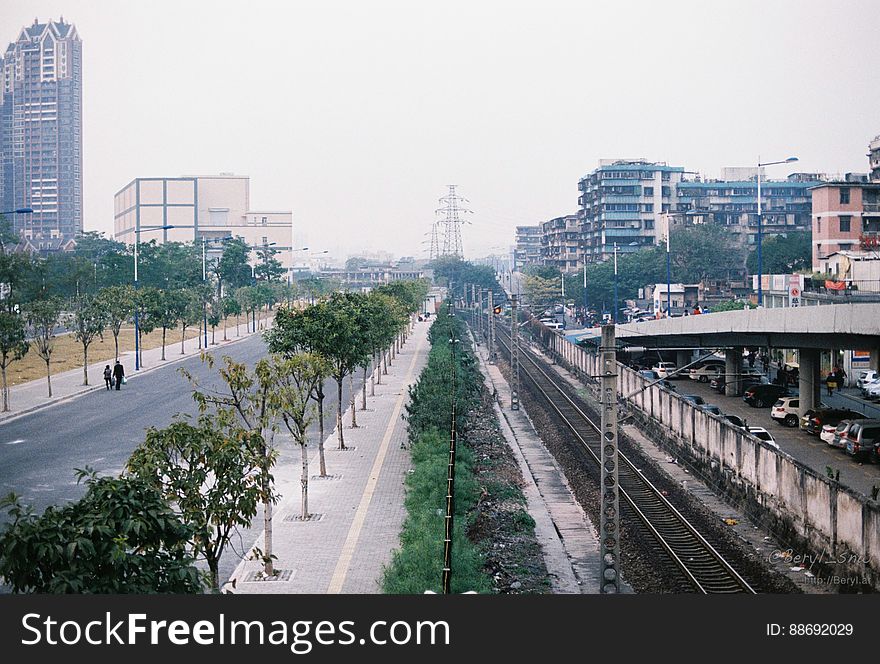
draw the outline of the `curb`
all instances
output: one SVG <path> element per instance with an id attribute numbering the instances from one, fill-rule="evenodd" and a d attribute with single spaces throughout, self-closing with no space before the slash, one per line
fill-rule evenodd
<path id="1" fill-rule="evenodd" d="M 74 400 L 92 392 L 105 389 L 104 385 L 95 385 L 93 386 L 84 386 L 77 392 L 52 399 L 46 402 L 17 411 L 4 416 L 0 416 L 0 426 L 6 423 L 47 408 Z M 174 359 L 166 359 L 164 363 L 146 368 L 126 377 L 129 380 L 169 366 L 197 355 L 205 351 L 197 349 L 199 353 L 188 353 L 182 356 L 178 356 Z M 261 333 L 250 332 L 245 336 L 228 341 L 224 344 L 221 342 L 216 345 L 218 349 L 224 345 L 229 346 L 251 338 Z"/>

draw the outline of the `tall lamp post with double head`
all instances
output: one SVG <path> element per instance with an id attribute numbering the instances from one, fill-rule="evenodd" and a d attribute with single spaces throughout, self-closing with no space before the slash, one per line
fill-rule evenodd
<path id="1" fill-rule="evenodd" d="M 134 288 L 136 292 L 139 288 L 138 271 L 138 265 L 140 234 L 142 230 L 167 230 L 175 227 L 172 225 L 166 225 L 151 227 L 141 227 L 138 223 L 135 228 L 135 237 L 133 259 L 134 257 Z M 137 302 L 135 302 L 134 311 L 135 362 L 135 370 L 140 371 L 139 321 L 139 316 Z"/>
<path id="2" fill-rule="evenodd" d="M 762 167 L 767 166 L 794 162 L 798 161 L 798 157 L 793 156 L 784 160 L 765 162 L 761 162 L 759 155 L 757 166 L 758 167 L 757 176 L 757 256 L 758 272 L 757 276 L 758 294 L 758 307 L 763 306 L 762 267 L 762 239 L 763 235 L 762 212 Z"/>

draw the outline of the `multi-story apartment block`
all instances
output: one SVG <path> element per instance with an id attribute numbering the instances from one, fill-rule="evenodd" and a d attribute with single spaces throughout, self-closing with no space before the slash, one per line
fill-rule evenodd
<path id="1" fill-rule="evenodd" d="M 249 177 L 229 174 L 211 176 L 196 176 L 136 178 L 115 194 L 114 238 L 127 244 L 150 242 L 201 242 L 207 240 L 209 250 L 219 251 L 223 248 L 218 242 L 226 238 L 242 237 L 253 250 L 252 261 L 257 261 L 256 252 L 265 247 L 277 252 L 275 256 L 285 268 L 292 269 L 297 258 L 292 248 L 292 211 L 263 211 L 250 209 Z M 299 256 L 300 262 L 306 257 Z"/>
<path id="2" fill-rule="evenodd" d="M 721 180 L 705 180 L 683 181 L 678 184 L 674 212 L 676 216 L 683 216 L 689 223 L 711 223 L 726 227 L 742 244 L 755 244 L 758 227 L 757 179 L 758 168 L 724 168 Z M 762 172 L 761 194 L 762 206 L 762 231 L 765 236 L 777 235 L 796 230 L 809 230 L 811 223 L 812 187 L 822 180 L 822 175 L 810 173 L 794 173 L 784 180 L 764 180 Z"/>
<path id="3" fill-rule="evenodd" d="M 536 225 L 532 226 L 516 226 L 516 242 L 513 254 L 513 271 L 522 271 L 527 265 L 541 264 L 541 253 L 542 231 L 541 225 Z"/>
<path id="4" fill-rule="evenodd" d="M 577 213 L 552 219 L 541 224 L 541 243 L 540 248 L 542 265 L 553 266 L 563 272 L 576 271 L 581 261 L 580 247 L 581 241 L 580 223 Z"/>
<path id="5" fill-rule="evenodd" d="M 880 135 L 878 135 L 869 143 L 869 152 L 868 154 L 870 167 L 871 169 L 870 178 L 872 182 L 880 182 Z"/>
<path id="6" fill-rule="evenodd" d="M 621 253 L 628 253 L 657 243 L 661 236 L 659 232 L 663 213 L 668 212 L 675 203 L 676 187 L 683 177 L 684 169 L 661 162 L 649 162 L 643 159 L 633 160 L 600 160 L 599 167 L 579 181 L 579 217 L 582 233 L 583 251 L 588 261 L 603 261 L 613 255 L 615 244 Z"/>
<path id="7" fill-rule="evenodd" d="M 82 232 L 83 224 L 82 183 L 82 73 L 81 42 L 75 26 L 62 20 L 43 23 L 35 22 L 22 30 L 0 58 L 0 206 L 2 210 L 33 208 L 33 214 L 15 215 L 14 228 L 24 236 L 30 246 L 46 249 L 59 246 Z"/>
<path id="8" fill-rule="evenodd" d="M 812 266 L 815 271 L 822 271 L 822 260 L 836 252 L 863 251 L 867 249 L 876 250 L 880 241 L 880 182 L 868 182 L 868 176 L 860 174 L 847 174 L 844 181 L 824 182 L 812 188 Z"/>

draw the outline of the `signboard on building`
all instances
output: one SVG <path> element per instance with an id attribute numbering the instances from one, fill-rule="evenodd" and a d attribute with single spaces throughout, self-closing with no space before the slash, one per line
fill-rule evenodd
<path id="1" fill-rule="evenodd" d="M 851 350 L 851 366 L 854 368 L 870 368 L 870 351 L 864 350 Z"/>
<path id="2" fill-rule="evenodd" d="M 793 307 L 797 307 L 801 306 L 802 288 L 801 280 L 798 275 L 790 275 L 788 289 L 788 306 Z"/>

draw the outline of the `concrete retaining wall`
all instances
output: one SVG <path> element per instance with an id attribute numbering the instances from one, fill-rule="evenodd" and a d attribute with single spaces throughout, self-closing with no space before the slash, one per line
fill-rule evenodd
<path id="1" fill-rule="evenodd" d="M 721 418 L 698 409 L 689 402 L 657 385 L 645 387 L 648 381 L 635 371 L 619 363 L 618 368 L 618 390 L 642 430 L 652 439 L 686 457 L 712 479 L 727 497 L 763 521 L 789 541 L 797 542 L 833 566 L 837 573 L 860 577 L 880 589 L 880 506 L 878 502 L 822 476 L 784 452 L 772 448 Z M 555 360 L 588 382 L 594 383 L 599 371 L 598 356 L 569 342 L 563 337 L 549 330 L 537 334 Z"/>

